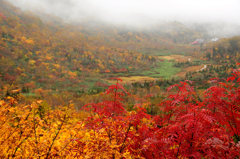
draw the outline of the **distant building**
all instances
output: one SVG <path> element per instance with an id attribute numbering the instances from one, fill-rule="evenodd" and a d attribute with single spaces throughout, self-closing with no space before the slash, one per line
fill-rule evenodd
<path id="1" fill-rule="evenodd" d="M 212 38 L 211 41 L 214 42 L 218 41 L 220 39 L 218 38 L 214 37 L 216 38 Z"/>
<path id="2" fill-rule="evenodd" d="M 204 39 L 197 39 L 190 44 L 195 45 L 203 44 L 204 43 Z"/>

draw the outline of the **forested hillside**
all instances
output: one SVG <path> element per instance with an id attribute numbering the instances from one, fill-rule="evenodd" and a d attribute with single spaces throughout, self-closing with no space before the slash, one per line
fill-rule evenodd
<path id="1" fill-rule="evenodd" d="M 239 53 L 240 47 L 240 36 L 234 36 L 236 37 L 228 38 L 224 38 L 218 41 L 213 43 L 209 43 L 206 47 L 206 49 L 207 55 L 206 55 L 208 60 L 214 60 L 220 63 L 223 62 L 233 62 L 231 63 L 238 62 L 240 59 L 240 51 Z"/>
<path id="2" fill-rule="evenodd" d="M 26 85 L 32 87 L 40 87 L 52 89 L 59 89 L 70 86 L 72 87 L 76 84 L 81 85 L 85 77 L 105 72 L 107 73 L 116 71 L 125 72 L 134 69 L 148 68 L 149 66 L 153 65 L 156 60 L 155 58 L 147 55 L 143 55 L 137 52 L 121 48 L 113 48 L 109 46 L 104 46 L 104 43 L 101 44 L 101 36 L 96 40 L 91 40 L 96 37 L 87 37 L 82 33 L 70 28 L 66 25 L 61 26 L 57 25 L 45 24 L 38 18 L 34 16 L 30 16 L 30 13 L 25 13 L 15 8 L 3 1 L 1 1 L 1 15 L 0 19 L 1 27 L 0 31 L 1 39 L 0 43 L 1 63 L 1 80 L 3 83 L 16 84 Z M 100 40 L 99 44 L 95 43 Z"/>
<path id="3" fill-rule="evenodd" d="M 188 29 L 183 25 L 179 23 L 175 23 L 162 26 L 162 28 L 168 28 L 168 31 L 164 33 L 156 30 L 143 32 L 139 31 L 129 31 L 115 27 L 100 25 L 89 27 L 85 24 L 80 25 L 72 25 L 66 24 L 60 20 L 56 22 L 49 20 L 42 20 L 30 12 L 24 12 L 14 7 L 7 2 L 1 0 L 0 13 L 0 66 L 0 80 L 2 84 L 13 84 L 25 91 L 41 88 L 53 90 L 67 90 L 76 91 L 102 83 L 101 86 L 106 84 L 105 78 L 115 76 L 111 73 L 125 73 L 145 70 L 149 70 L 159 62 L 158 58 L 148 54 L 148 50 L 159 50 L 176 52 L 176 50 L 189 52 L 191 47 L 183 45 L 184 42 L 188 42 L 197 37 L 201 37 L 200 33 L 195 32 Z M 91 78 L 87 84 L 85 79 L 89 79 L 90 76 Z M 174 43 L 179 42 L 183 44 Z"/>

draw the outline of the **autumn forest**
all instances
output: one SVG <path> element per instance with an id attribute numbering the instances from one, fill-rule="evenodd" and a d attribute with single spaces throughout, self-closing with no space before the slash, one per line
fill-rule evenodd
<path id="1" fill-rule="evenodd" d="M 218 158 L 239 159 L 240 153 L 240 33 L 228 34 L 223 35 L 223 31 L 218 33 L 213 24 L 207 23 L 186 24 L 176 20 L 160 23 L 151 28 L 138 28 L 101 22 L 88 19 L 81 23 L 74 23 L 66 21 L 64 16 L 60 17 L 49 13 L 36 12 L 24 9 L 11 3 L 11 0 L 0 0 L 0 146 L 0 158 L 49 158 L 116 159 L 167 159 L 175 158 L 188 159 L 213 159 Z"/>

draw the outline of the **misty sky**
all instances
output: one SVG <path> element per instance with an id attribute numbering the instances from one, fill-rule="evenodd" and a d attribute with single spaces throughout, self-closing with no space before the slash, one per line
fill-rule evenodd
<path id="1" fill-rule="evenodd" d="M 24 9 L 28 9 L 40 11 L 44 11 L 51 14 L 59 16 L 69 21 L 81 22 L 81 21 L 93 19 L 116 24 L 131 25 L 151 25 L 159 22 L 163 20 L 166 21 L 172 21 L 174 20 L 179 21 L 202 22 L 228 22 L 240 24 L 240 0 L 7 0 L 12 3 Z"/>

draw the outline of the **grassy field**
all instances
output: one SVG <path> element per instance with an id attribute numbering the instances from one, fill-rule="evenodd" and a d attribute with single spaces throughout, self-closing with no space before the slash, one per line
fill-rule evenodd
<path id="1" fill-rule="evenodd" d="M 161 78 L 168 79 L 172 77 L 176 74 L 181 71 L 181 68 L 174 67 L 174 62 L 166 60 L 165 60 L 161 62 L 159 62 L 157 66 L 152 68 L 152 69 L 148 71 L 144 71 L 141 73 L 145 76 L 153 77 L 154 78 Z"/>
<path id="2" fill-rule="evenodd" d="M 141 76 L 153 78 L 161 78 L 168 79 L 172 77 L 177 74 L 177 73 L 181 71 L 181 68 L 174 67 L 174 61 L 164 60 L 159 62 L 158 62 L 156 66 L 154 66 L 148 70 L 137 70 L 132 72 L 126 73 L 115 74 L 115 76 L 122 77 L 127 77 L 131 78 L 131 76 L 135 76 L 139 78 L 139 76 Z"/>
<path id="3" fill-rule="evenodd" d="M 173 77 L 178 73 L 181 72 L 181 68 L 174 67 L 174 62 L 172 61 L 165 60 L 158 63 L 157 66 L 153 67 L 149 70 L 140 71 L 142 70 L 140 70 L 132 72 L 125 74 L 118 74 L 118 77 L 123 80 L 124 85 L 125 84 L 137 82 L 153 81 L 158 79 L 160 78 L 165 79 L 169 79 Z M 111 83 L 116 83 L 115 81 L 107 79 L 106 82 Z"/>
<path id="4" fill-rule="evenodd" d="M 122 79 L 124 83 L 142 82 L 147 81 L 152 81 L 160 78 L 163 79 L 170 79 L 173 77 L 175 77 L 176 78 L 178 74 L 182 72 L 183 72 L 183 68 L 177 67 L 174 66 L 175 62 L 185 62 L 189 60 L 191 58 L 192 61 L 192 58 L 189 56 L 179 55 L 171 55 L 163 54 L 166 56 L 158 56 L 160 60 L 159 61 L 156 65 L 147 70 L 141 70 L 141 69 L 126 73 L 122 73 L 112 74 L 112 76 L 118 77 Z M 111 83 L 111 81 L 107 80 L 107 81 Z M 162 53 L 157 52 L 160 54 Z M 184 73 L 180 74 L 182 75 Z"/>
<path id="5" fill-rule="evenodd" d="M 159 79 L 170 79 L 174 77 L 175 78 L 184 78 L 187 72 L 191 71 L 192 72 L 200 70 L 204 66 L 204 62 L 193 57 L 192 56 L 184 55 L 184 53 L 173 54 L 168 52 L 160 52 L 158 51 L 154 52 L 154 49 L 150 54 L 154 54 L 158 56 L 159 60 L 157 64 L 146 70 L 146 68 L 130 71 L 132 72 L 124 73 L 111 73 L 106 76 L 103 75 L 103 78 L 106 83 L 113 83 L 115 82 L 108 78 L 111 77 L 117 77 L 122 79 L 124 84 L 125 83 L 141 82 L 148 81 L 153 81 Z M 183 65 L 180 67 L 176 67 L 175 64 L 178 63 L 186 63 L 184 62 L 189 62 L 191 63 L 188 67 L 188 65 Z M 191 65 L 193 63 L 196 63 L 197 60 L 199 62 L 195 65 Z"/>

